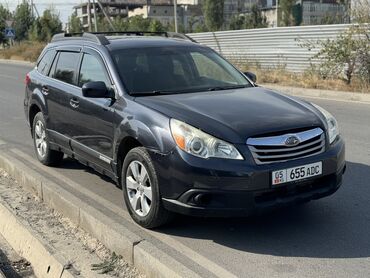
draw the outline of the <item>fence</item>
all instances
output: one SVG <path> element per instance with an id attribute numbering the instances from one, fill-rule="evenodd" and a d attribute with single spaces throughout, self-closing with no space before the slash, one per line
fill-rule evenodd
<path id="1" fill-rule="evenodd" d="M 258 64 L 262 67 L 274 67 L 283 66 L 290 71 L 301 72 L 310 67 L 311 63 L 316 64 L 320 61 L 313 59 L 309 60 L 320 49 L 314 49 L 310 51 L 306 48 L 301 47 L 299 44 L 308 40 L 321 40 L 332 39 L 338 36 L 342 32 L 352 26 L 348 24 L 341 24 L 339 25 L 323 25 L 309 26 L 287 27 L 256 29 L 199 33 L 187 34 L 200 43 L 209 46 L 220 53 L 235 64 L 239 66 L 247 63 Z"/>

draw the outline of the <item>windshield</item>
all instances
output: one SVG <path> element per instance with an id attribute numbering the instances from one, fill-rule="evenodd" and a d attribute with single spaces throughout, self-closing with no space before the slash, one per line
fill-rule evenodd
<path id="1" fill-rule="evenodd" d="M 158 47 L 117 50 L 113 52 L 113 57 L 118 68 L 121 77 L 130 94 L 167 93 L 178 93 L 195 92 L 209 90 L 218 90 L 245 87 L 252 87 L 248 80 L 237 70 L 229 63 L 213 51 L 209 49 L 201 47 Z"/>

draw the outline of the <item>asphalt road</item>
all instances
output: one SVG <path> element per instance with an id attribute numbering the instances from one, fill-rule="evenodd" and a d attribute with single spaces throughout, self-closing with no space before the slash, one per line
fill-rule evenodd
<path id="1" fill-rule="evenodd" d="M 370 277 L 370 127 L 370 105 L 361 103 L 314 99 L 309 99 L 325 108 L 337 117 L 341 130 L 347 144 L 347 170 L 342 188 L 333 196 L 294 208 L 281 209 L 255 217 L 243 219 L 202 219 L 187 217 L 180 217 L 171 225 L 160 230 L 162 234 L 167 235 L 229 272 L 239 277 Z M 25 153 L 33 156 L 32 141 L 24 119 L 23 104 L 24 90 L 23 79 L 30 67 L 0 64 L 0 139 L 9 143 L 9 147 L 15 147 Z M 119 206 L 123 205 L 122 193 L 107 179 L 71 160 L 67 160 L 57 171 L 110 202 Z"/>

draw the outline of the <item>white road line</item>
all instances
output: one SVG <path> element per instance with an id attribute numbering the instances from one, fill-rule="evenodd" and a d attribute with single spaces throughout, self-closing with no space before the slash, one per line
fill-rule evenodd
<path id="1" fill-rule="evenodd" d="M 170 246 L 177 251 L 196 263 L 216 276 L 222 278 L 231 278 L 238 277 L 233 274 L 212 261 L 183 244 L 179 241 L 168 235 L 161 233 L 147 230 L 145 231 L 154 237 Z M 86 195 L 96 201 L 101 205 L 108 208 L 115 213 L 123 217 L 130 222 L 134 223 L 130 216 L 128 212 L 121 207 L 109 202 L 105 199 L 91 191 L 85 188 L 74 181 L 52 169 L 44 166 L 39 163 L 32 163 L 37 167 L 58 179 L 62 180 L 70 187 L 81 192 L 82 194 Z M 18 155 L 23 158 L 27 161 L 35 162 L 35 159 L 19 150 L 15 149 L 11 149 L 12 152 Z"/>

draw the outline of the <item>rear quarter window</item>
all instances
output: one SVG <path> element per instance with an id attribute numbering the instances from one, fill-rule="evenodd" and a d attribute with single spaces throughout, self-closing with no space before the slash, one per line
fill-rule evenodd
<path id="1" fill-rule="evenodd" d="M 60 52 L 58 59 L 57 58 L 55 68 L 53 64 L 53 69 L 51 73 L 51 77 L 64 82 L 71 84 L 76 85 L 77 69 L 79 62 L 80 53 L 74 52 Z"/>
<path id="2" fill-rule="evenodd" d="M 47 51 L 42 57 L 37 66 L 37 70 L 42 74 L 44 75 L 48 75 L 48 72 L 53 61 L 56 53 L 55 50 L 47 50 Z"/>

